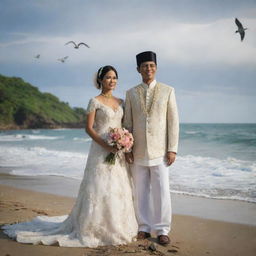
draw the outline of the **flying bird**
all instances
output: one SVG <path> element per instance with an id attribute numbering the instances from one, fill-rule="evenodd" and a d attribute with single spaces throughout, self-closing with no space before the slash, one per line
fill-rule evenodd
<path id="1" fill-rule="evenodd" d="M 57 60 L 63 63 L 65 62 L 68 57 L 69 56 L 65 56 L 65 57 L 58 59 Z"/>
<path id="2" fill-rule="evenodd" d="M 235 17 L 235 22 L 238 28 L 237 32 L 236 30 L 235 33 L 239 33 L 241 37 L 241 41 L 243 41 L 245 34 L 245 30 L 247 30 L 247 28 L 244 28 L 240 21 L 236 18 Z"/>
<path id="3" fill-rule="evenodd" d="M 88 45 L 83 42 L 81 42 L 77 44 L 73 41 L 70 41 L 65 44 L 66 45 L 72 43 L 73 44 L 75 49 L 77 49 L 82 45 L 87 46 L 85 47 L 90 48 L 89 45 Z"/>
<path id="4" fill-rule="evenodd" d="M 40 54 L 38 54 L 33 58 L 35 58 L 39 59 L 40 58 Z"/>

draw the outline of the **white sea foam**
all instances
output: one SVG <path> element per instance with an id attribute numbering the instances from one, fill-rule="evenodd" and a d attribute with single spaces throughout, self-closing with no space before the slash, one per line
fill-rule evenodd
<path id="1" fill-rule="evenodd" d="M 256 202 L 255 197 L 254 198 L 248 197 L 239 196 L 238 194 L 236 195 L 215 195 L 215 196 L 208 193 L 190 192 L 174 190 L 169 190 L 174 194 L 178 194 L 190 196 L 202 197 L 212 199 L 229 200 L 236 200 L 245 201 L 249 202 L 254 203 Z"/>
<path id="2" fill-rule="evenodd" d="M 71 130 L 73 129 L 67 128 L 56 128 L 51 130 L 58 131 L 62 131 Z"/>
<path id="3" fill-rule="evenodd" d="M 22 134 L 16 134 L 12 135 L 1 135 L 0 137 L 0 141 L 5 142 L 12 141 L 16 141 L 33 140 L 54 140 L 63 138 L 63 136 L 52 136 L 40 135 Z"/>
<path id="4" fill-rule="evenodd" d="M 256 174 L 256 161 L 246 161 L 233 158 L 219 159 L 211 157 L 207 157 L 188 155 L 184 156 L 178 156 L 176 161 L 170 168 L 170 187 L 172 192 L 190 195 L 202 196 L 212 198 L 246 200 L 244 201 L 256 202 L 256 184 L 255 180 Z M 0 148 L 0 162 L 2 167 L 10 167 L 13 169 L 12 174 L 19 175 L 39 176 L 40 175 L 54 175 L 78 179 L 82 179 L 87 157 L 87 155 L 79 152 L 70 152 L 66 151 L 50 150 L 43 147 L 10 147 L 4 146 Z"/>
<path id="5" fill-rule="evenodd" d="M 41 132 L 40 130 L 32 130 L 32 133 L 37 134 Z"/>
<path id="6" fill-rule="evenodd" d="M 173 192 L 180 192 L 195 195 L 199 195 L 214 198 L 223 198 L 236 199 L 256 202 L 256 194 L 254 194 L 256 190 L 256 184 L 255 180 L 256 174 L 256 162 L 250 161 L 245 161 L 233 158 L 229 158 L 221 160 L 216 158 L 189 155 L 185 156 L 179 156 L 176 161 L 170 169 L 170 187 Z"/>
<path id="7" fill-rule="evenodd" d="M 186 131 L 185 134 L 191 134 L 189 135 L 193 134 L 197 134 L 201 132 L 197 131 Z"/>
<path id="8" fill-rule="evenodd" d="M 87 155 L 85 154 L 73 152 L 51 150 L 41 147 L 33 147 L 29 148 L 17 147 L 0 147 L 0 159 L 2 167 L 8 167 L 13 168 L 11 174 L 20 175 L 30 176 L 49 175 L 54 175 L 74 178 L 81 179 L 83 175 L 83 171 L 86 163 Z"/>
<path id="9" fill-rule="evenodd" d="M 86 142 L 90 142 L 93 140 L 90 138 L 84 138 L 78 137 L 74 137 L 73 140 L 76 141 Z"/>

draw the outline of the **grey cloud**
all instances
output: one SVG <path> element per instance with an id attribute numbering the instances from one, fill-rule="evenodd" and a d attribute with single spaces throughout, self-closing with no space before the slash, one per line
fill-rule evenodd
<path id="1" fill-rule="evenodd" d="M 255 1 L 207 0 L 182 0 L 178 1 L 164 0 L 112 0 L 90 1 L 46 0 L 42 1 L 28 0 L 0 0 L 0 68 L 2 74 L 22 77 L 27 81 L 37 86 L 42 90 L 54 93 L 62 100 L 70 102 L 73 106 L 77 105 L 85 107 L 89 98 L 99 92 L 92 87 L 92 77 L 95 71 L 102 65 L 111 64 L 117 67 L 120 75 L 119 83 L 116 95 L 123 98 L 126 90 L 140 82 L 140 77 L 136 71 L 135 60 L 136 53 L 147 49 L 156 51 L 158 55 L 158 68 L 157 79 L 176 88 L 177 95 L 182 121 L 201 122 L 215 122 L 256 121 L 255 87 L 256 73 L 255 66 L 256 32 L 255 21 L 256 5 Z M 245 42 L 241 43 L 235 31 L 234 17 L 240 18 L 249 29 L 246 34 Z M 66 41 L 71 40 L 84 40 L 92 47 L 78 52 L 71 47 L 64 46 Z M 65 64 L 58 63 L 56 59 L 67 55 L 71 56 Z M 42 57 L 38 63 L 34 60 L 33 55 L 41 53 Z"/>

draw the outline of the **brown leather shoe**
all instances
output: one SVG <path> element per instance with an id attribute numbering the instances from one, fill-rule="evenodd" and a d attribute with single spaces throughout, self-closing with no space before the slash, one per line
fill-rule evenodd
<path id="1" fill-rule="evenodd" d="M 160 245 L 166 245 L 170 244 L 170 240 L 168 236 L 166 235 L 160 235 L 156 238 L 158 238 L 158 241 Z"/>
<path id="2" fill-rule="evenodd" d="M 140 240 L 141 240 L 151 237 L 150 233 L 142 231 L 139 231 L 137 235 L 137 239 Z"/>

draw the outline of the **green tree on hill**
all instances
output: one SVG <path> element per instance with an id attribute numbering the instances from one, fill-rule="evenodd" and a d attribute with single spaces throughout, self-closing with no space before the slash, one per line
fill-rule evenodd
<path id="1" fill-rule="evenodd" d="M 20 78 L 12 77 L 7 77 L 0 74 L 0 129 L 17 128 L 44 128 L 67 127 L 84 127 L 85 117 L 85 110 L 82 108 L 72 108 L 66 103 L 61 101 L 55 96 L 49 93 L 43 93 L 38 90 L 38 88 L 27 83 Z"/>

